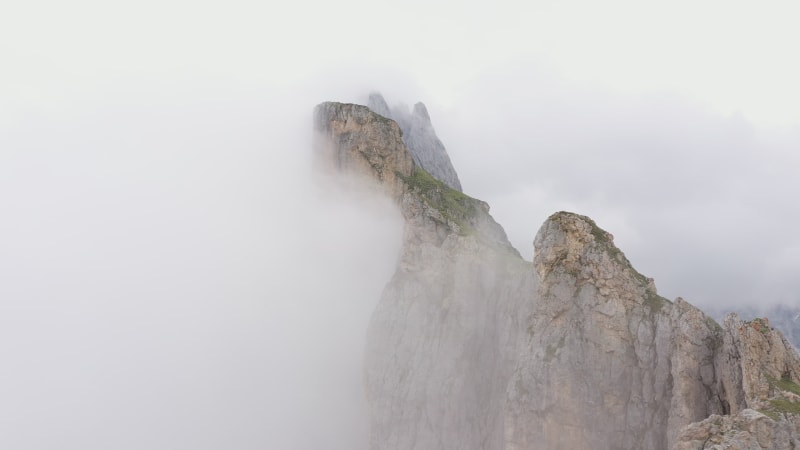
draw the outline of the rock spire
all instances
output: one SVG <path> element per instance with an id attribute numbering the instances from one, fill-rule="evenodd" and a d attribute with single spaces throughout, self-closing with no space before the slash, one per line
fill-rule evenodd
<path id="1" fill-rule="evenodd" d="M 458 191 L 462 191 L 461 183 L 444 146 L 436 134 L 426 107 L 423 103 L 419 102 L 414 105 L 411 112 L 403 105 L 397 106 L 391 110 L 380 93 L 374 92 L 369 95 L 368 106 L 373 112 L 396 121 L 399 125 L 403 133 L 403 140 L 417 165 L 449 187 Z"/>

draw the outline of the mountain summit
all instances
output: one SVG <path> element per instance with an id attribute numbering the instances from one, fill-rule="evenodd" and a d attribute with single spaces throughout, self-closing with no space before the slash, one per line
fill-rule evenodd
<path id="1" fill-rule="evenodd" d="M 486 203 L 466 195 L 430 173 L 414 157 L 398 123 L 377 112 L 389 110 L 376 96 L 369 106 L 328 102 L 315 107 L 318 157 L 337 168 L 344 176 L 367 178 L 394 199 L 406 220 L 400 261 L 372 317 L 365 352 L 365 385 L 370 408 L 371 449 L 601 450 L 632 449 L 800 449 L 800 358 L 783 336 L 764 319 L 746 322 L 731 314 L 721 325 L 680 297 L 671 301 L 659 296 L 652 280 L 635 270 L 609 234 L 588 217 L 566 211 L 550 215 L 534 238 L 534 262 L 523 261 L 492 217 Z"/>
<path id="2" fill-rule="evenodd" d="M 416 103 L 410 113 L 407 107 L 401 105 L 390 109 L 386 102 L 380 93 L 374 92 L 369 95 L 368 107 L 374 112 L 395 121 L 400 127 L 403 133 L 403 140 L 414 160 L 415 164 L 449 187 L 458 191 L 462 191 L 461 183 L 444 146 L 435 133 L 429 114 L 425 105 L 420 102 Z"/>

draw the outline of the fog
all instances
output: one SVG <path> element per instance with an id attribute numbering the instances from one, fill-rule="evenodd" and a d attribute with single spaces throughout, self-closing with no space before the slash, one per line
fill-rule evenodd
<path id="1" fill-rule="evenodd" d="M 797 38 L 790 6 L 676 2 L 650 10 L 634 2 L 443 3 L 310 2 L 280 6 L 235 0 L 222 5 L 172 0 L 126 6 L 82 0 L 15 2 L 0 15 L 0 355 L 0 449 L 134 449 L 365 448 L 368 434 L 361 382 L 361 354 L 369 316 L 396 262 L 401 236 L 399 213 L 369 187 L 348 186 L 312 169 L 311 108 L 323 100 L 365 101 L 368 91 L 381 90 L 390 104 L 424 102 L 468 195 L 486 200 L 520 252 L 530 259 L 534 234 L 549 213 L 564 209 L 588 215 L 609 231 L 639 270 L 655 279 L 661 294 L 705 305 L 797 304 L 800 240 L 795 232 L 799 132 L 797 66 L 790 57 Z"/>
<path id="2" fill-rule="evenodd" d="M 0 358 L 4 363 L 0 375 L 0 447 L 23 449 L 73 449 L 366 448 L 366 413 L 361 383 L 361 354 L 369 316 L 394 268 L 401 238 L 400 215 L 389 203 L 367 188 L 338 183 L 331 175 L 312 171 L 311 110 L 317 99 L 305 97 L 292 102 L 276 93 L 251 90 L 214 95 L 211 83 L 205 89 L 177 94 L 140 85 L 146 96 L 120 92 L 94 105 L 22 117 L 3 131 L 0 156 L 0 200 L 5 214 L 0 226 Z"/>
<path id="3" fill-rule="evenodd" d="M 800 217 L 794 197 L 800 189 L 796 175 L 800 126 L 760 126 L 738 114 L 720 114 L 673 92 L 655 92 L 645 95 L 633 95 L 567 80 L 536 64 L 520 64 L 487 73 L 452 109 L 431 112 L 436 124 L 437 112 L 443 117 L 438 128 L 460 173 L 465 191 L 489 202 L 496 219 L 504 225 L 514 245 L 528 258 L 532 257 L 532 239 L 540 224 L 554 211 L 569 210 L 590 216 L 611 233 L 638 270 L 654 278 L 661 294 L 671 298 L 681 296 L 702 307 L 731 308 L 747 305 L 799 305 L 797 272 L 800 240 L 793 230 Z"/>

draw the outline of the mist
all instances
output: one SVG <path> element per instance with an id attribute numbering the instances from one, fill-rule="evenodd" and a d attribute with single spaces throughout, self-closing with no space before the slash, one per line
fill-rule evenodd
<path id="1" fill-rule="evenodd" d="M 654 10 L 628 1 L 488 4 L 324 2 L 281 5 L 233 1 L 222 6 L 178 0 L 119 5 L 80 0 L 14 2 L 0 17 L 0 305 L 0 447 L 26 449 L 216 449 L 223 448 L 362 449 L 368 444 L 367 417 L 361 382 L 363 340 L 369 316 L 394 269 L 401 240 L 400 214 L 371 188 L 344 185 L 313 169 L 311 110 L 321 101 L 364 102 L 369 91 L 381 91 L 390 104 L 424 102 L 468 195 L 485 200 L 519 252 L 530 259 L 534 234 L 548 215 L 562 209 L 588 215 L 610 233 L 638 270 L 655 279 L 662 296 L 681 296 L 702 307 L 780 303 L 797 306 L 800 241 L 793 229 L 797 221 L 798 113 L 797 64 L 789 57 L 797 40 L 791 5 L 669 3 Z"/>
<path id="2" fill-rule="evenodd" d="M 232 88 L 207 79 L 191 88 L 138 83 L 83 102 L 75 98 L 59 103 L 60 108 L 19 115 L 2 129 L 0 160 L 0 203 L 5 214 L 0 226 L 0 355 L 4 368 L 0 372 L 0 447 L 24 449 L 161 449 L 366 448 L 368 436 L 362 377 L 362 354 L 368 319 L 395 267 L 401 236 L 401 219 L 395 207 L 368 187 L 339 183 L 333 175 L 312 170 L 311 109 L 321 99 L 292 90 L 281 93 L 252 86 Z"/>
<path id="3" fill-rule="evenodd" d="M 0 351 L 7 367 L 0 375 L 2 394 L 0 446 L 12 448 L 317 448 L 366 449 L 369 434 L 362 382 L 362 354 L 368 319 L 393 271 L 401 242 L 400 214 L 370 186 L 353 186 L 314 168 L 310 119 L 313 105 L 325 100 L 363 102 L 370 89 L 382 90 L 391 104 L 424 100 L 468 194 L 487 201 L 515 246 L 529 259 L 537 227 L 555 210 L 569 210 L 588 215 L 616 236 L 616 242 L 640 271 L 655 278 L 662 296 L 681 296 L 701 306 L 795 303 L 796 243 L 792 236 L 796 130 L 759 128 L 740 115 L 719 115 L 670 92 L 635 96 L 573 82 L 540 67 L 513 67 L 487 73 L 453 106 L 439 104 L 401 73 L 360 65 L 337 67 L 314 80 L 279 88 L 198 77 L 111 84 L 14 111 L 3 128 L 0 158 L 0 202 L 3 206 L 0 299 Z"/>
<path id="4" fill-rule="evenodd" d="M 722 114 L 672 91 L 659 91 L 635 95 L 571 80 L 530 60 L 487 72 L 452 106 L 430 112 L 463 182 L 465 192 L 489 202 L 494 216 L 505 228 L 511 240 L 526 258 L 532 258 L 532 240 L 541 223 L 554 211 L 567 210 L 587 215 L 615 236 L 615 241 L 640 272 L 654 278 L 661 294 L 669 298 L 680 296 L 699 306 L 720 309 L 759 305 L 797 305 L 799 286 L 796 276 L 800 240 L 792 230 L 800 218 L 794 197 L 799 188 L 796 175 L 800 129 L 795 126 L 767 126 L 755 123 L 740 113 Z"/>

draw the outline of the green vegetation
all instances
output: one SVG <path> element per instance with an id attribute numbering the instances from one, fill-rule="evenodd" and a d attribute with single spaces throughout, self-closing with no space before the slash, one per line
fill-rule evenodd
<path id="1" fill-rule="evenodd" d="M 778 379 L 768 378 L 771 385 L 781 390 L 790 392 L 800 396 L 800 386 L 787 377 L 782 377 L 779 381 Z"/>
<path id="2" fill-rule="evenodd" d="M 583 220 L 589 223 L 591 227 L 591 233 L 594 238 L 596 243 L 606 250 L 612 258 L 625 265 L 630 269 L 632 273 L 639 281 L 645 285 L 649 285 L 651 280 L 637 271 L 632 265 L 623 252 L 616 247 L 610 238 L 610 234 L 601 228 L 590 218 L 585 216 L 581 216 Z M 655 295 L 660 301 L 662 307 L 664 302 L 670 303 L 668 299 Z M 660 306 L 658 310 L 660 311 Z"/>
<path id="3" fill-rule="evenodd" d="M 785 399 L 781 398 L 773 399 L 769 401 L 773 409 L 771 410 L 779 413 L 800 415 L 800 402 L 795 403 Z"/>
<path id="4" fill-rule="evenodd" d="M 393 119 L 388 118 L 376 113 L 375 113 L 371 116 L 376 120 L 381 122 L 384 124 L 389 124 L 395 121 L 391 120 Z"/>
<path id="5" fill-rule="evenodd" d="M 759 412 L 768 416 L 774 420 L 779 420 L 786 414 L 800 415 L 800 402 L 793 402 L 785 398 L 778 397 L 769 400 L 771 407 L 767 410 L 759 410 Z M 768 377 L 768 381 L 772 387 L 782 391 L 790 392 L 800 396 L 800 385 L 791 380 L 787 375 L 779 379 Z"/>
<path id="6" fill-rule="evenodd" d="M 604 248 L 609 253 L 611 257 L 615 259 L 619 262 L 625 264 L 630 267 L 633 272 L 640 277 L 647 283 L 647 278 L 635 271 L 629 261 L 625 256 L 624 253 L 615 246 L 609 237 L 609 233 L 599 227 L 591 218 L 584 216 L 581 217 L 591 225 L 591 231 L 596 243 Z"/>
<path id="7" fill-rule="evenodd" d="M 759 412 L 769 417 L 774 421 L 778 421 L 782 418 L 781 413 L 771 410 L 756 410 Z"/>
<path id="8" fill-rule="evenodd" d="M 712 317 L 708 316 L 706 320 L 709 327 L 720 333 L 724 330 L 723 329 L 721 325 L 712 318 Z"/>
<path id="9" fill-rule="evenodd" d="M 768 324 L 766 320 L 761 318 L 754 318 L 751 322 L 746 322 L 752 326 L 752 327 L 759 331 L 764 335 L 769 335 L 771 328 Z"/>
<path id="10" fill-rule="evenodd" d="M 470 221 L 479 207 L 479 201 L 447 186 L 442 182 L 436 179 L 426 171 L 416 166 L 411 176 L 407 177 L 397 172 L 397 174 L 413 191 L 417 192 L 427 205 L 441 213 L 443 217 L 457 224 L 460 228 L 460 234 L 465 235 L 471 232 Z"/>
<path id="11" fill-rule="evenodd" d="M 644 300 L 644 304 L 648 307 L 653 314 L 656 314 L 660 312 L 666 304 L 670 303 L 668 300 L 656 294 L 651 292 L 647 292 Z"/>
<path id="12" fill-rule="evenodd" d="M 589 224 L 591 229 L 590 232 L 594 239 L 594 243 L 609 255 L 613 259 L 627 268 L 634 277 L 646 290 L 645 297 L 643 303 L 649 310 L 651 315 L 661 313 L 665 306 L 671 304 L 671 301 L 658 295 L 649 288 L 653 281 L 637 271 L 632 265 L 623 252 L 614 245 L 612 235 L 607 232 L 598 226 L 595 221 L 586 216 L 578 216 L 582 220 Z M 575 214 L 562 211 L 551 216 L 551 219 L 558 220 L 562 217 Z"/>
<path id="13" fill-rule="evenodd" d="M 591 227 L 591 233 L 594 238 L 596 243 L 604 248 L 612 258 L 627 266 L 636 279 L 645 286 L 649 286 L 652 281 L 636 270 L 621 250 L 618 249 L 610 239 L 610 234 L 601 228 L 591 219 L 587 217 L 582 218 L 589 223 Z M 648 290 L 643 303 L 648 307 L 652 314 L 657 314 L 661 312 L 665 305 L 672 303 L 669 300 L 656 294 Z"/>

